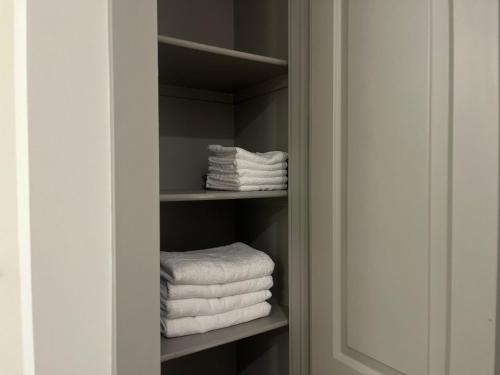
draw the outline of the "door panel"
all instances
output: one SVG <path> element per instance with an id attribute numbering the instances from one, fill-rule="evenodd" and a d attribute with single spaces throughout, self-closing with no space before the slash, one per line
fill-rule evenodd
<path id="1" fill-rule="evenodd" d="M 346 203 L 343 221 L 345 263 L 343 284 L 346 334 L 344 343 L 348 349 L 378 361 L 403 373 L 423 375 L 427 357 L 428 322 L 429 186 L 430 133 L 429 98 L 429 1 L 409 1 L 389 0 L 369 2 L 358 0 L 347 3 L 346 47 L 347 55 L 346 113 L 344 153 L 345 183 L 341 198 Z"/>
<path id="2" fill-rule="evenodd" d="M 357 375 L 468 375 L 472 373 L 493 374 L 494 334 L 485 328 L 494 326 L 494 315 L 497 237 L 498 167 L 498 93 L 493 90 L 474 95 L 475 86 L 470 82 L 457 93 L 453 58 L 461 45 L 449 32 L 474 26 L 481 31 L 462 44 L 480 44 L 475 49 L 476 59 L 464 52 L 462 65 L 482 67 L 486 72 L 481 77 L 483 83 L 490 82 L 498 90 L 498 56 L 492 58 L 491 51 L 498 51 L 498 3 L 487 0 L 478 8 L 456 5 L 464 1 L 432 0 L 312 0 L 311 119 L 311 304 L 311 362 L 312 374 Z M 481 102 L 471 114 L 481 136 L 463 123 L 463 110 L 453 110 L 453 100 L 459 93 L 474 103 L 477 97 Z M 494 202 L 488 210 L 469 189 L 454 186 L 458 176 L 486 179 L 480 200 Z M 470 155 L 465 143 L 457 150 L 457 136 L 467 134 L 477 142 L 489 132 L 494 138 L 483 139 L 489 150 Z M 465 356 L 463 330 L 458 322 L 466 326 L 478 324 L 485 331 L 467 330 L 475 341 Z M 466 238 L 481 247 L 481 256 L 473 257 L 460 248 Z M 479 172 L 460 159 L 464 156 L 484 161 L 489 173 Z M 472 17 L 468 24 L 454 25 L 458 12 Z M 476 214 L 476 220 L 487 224 L 480 227 L 469 219 L 464 208 Z M 454 284 L 471 294 L 466 298 L 454 289 Z M 474 274 L 468 274 L 464 261 L 474 266 Z M 464 312 L 467 298 L 475 303 Z M 488 111 L 487 117 L 476 110 L 480 106 Z M 463 228 L 457 233 L 453 222 L 459 222 Z M 477 272 L 480 263 L 488 275 Z M 486 67 L 496 62 L 495 72 Z M 486 241 L 477 240 L 480 232 Z M 462 220 L 470 226 L 465 231 Z M 460 236 L 460 244 L 453 241 Z"/>

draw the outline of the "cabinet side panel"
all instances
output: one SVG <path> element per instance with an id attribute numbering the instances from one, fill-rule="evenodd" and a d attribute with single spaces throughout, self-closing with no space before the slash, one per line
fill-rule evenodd
<path id="1" fill-rule="evenodd" d="M 156 375 L 160 374 L 159 268 L 159 153 L 157 57 L 156 0 L 138 1 L 127 0 L 123 1 L 112 1 L 112 27 L 113 77 L 114 167 L 115 245 L 116 373 L 120 375 Z"/>

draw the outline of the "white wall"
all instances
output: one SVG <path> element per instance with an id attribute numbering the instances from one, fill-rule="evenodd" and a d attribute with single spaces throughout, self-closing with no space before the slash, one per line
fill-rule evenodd
<path id="1" fill-rule="evenodd" d="M 112 261 L 113 252 L 112 221 L 112 145 L 111 141 L 108 2 L 100 0 L 73 1 L 61 0 L 21 0 L 15 2 L 17 28 L 16 47 L 20 51 L 16 63 L 17 85 L 17 132 L 19 181 L 30 184 L 28 190 L 18 186 L 19 198 L 20 232 L 24 248 L 28 250 L 31 267 L 32 313 L 35 375 L 106 375 L 112 372 Z M 26 39 L 18 37 L 26 32 Z"/>
<path id="2" fill-rule="evenodd" d="M 17 192 L 16 169 L 16 145 L 14 99 L 14 1 L 10 0 L 0 1 L 0 136 L 0 280 L 0 374 L 22 374 L 22 344 L 20 284 L 19 259 L 19 248 L 17 232 Z"/>

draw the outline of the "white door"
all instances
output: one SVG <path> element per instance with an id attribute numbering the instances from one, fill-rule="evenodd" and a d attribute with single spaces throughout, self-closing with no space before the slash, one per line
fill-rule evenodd
<path id="1" fill-rule="evenodd" d="M 312 375 L 494 375 L 497 265 L 499 147 L 498 88 L 498 0 L 311 0 L 312 33 L 311 86 L 311 363 Z"/>

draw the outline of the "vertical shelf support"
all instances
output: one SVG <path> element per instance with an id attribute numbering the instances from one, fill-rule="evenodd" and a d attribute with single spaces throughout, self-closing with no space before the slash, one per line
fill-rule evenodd
<path id="1" fill-rule="evenodd" d="M 309 257 L 308 240 L 309 226 L 308 187 L 309 176 L 308 171 L 309 137 L 309 0 L 289 0 L 289 111 L 290 115 L 289 140 L 289 178 L 289 239 L 290 253 L 289 274 L 294 276 L 290 278 L 290 375 L 304 375 L 309 373 Z"/>

